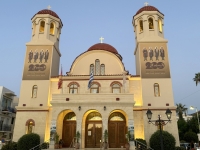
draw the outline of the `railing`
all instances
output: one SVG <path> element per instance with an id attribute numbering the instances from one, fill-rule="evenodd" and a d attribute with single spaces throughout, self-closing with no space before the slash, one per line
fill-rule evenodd
<path id="1" fill-rule="evenodd" d="M 37 145 L 30 149 L 28 150 L 35 150 L 48 149 L 49 148 L 49 144 L 51 140 L 50 139 L 46 141 L 38 145 Z"/>
<path id="2" fill-rule="evenodd" d="M 4 125 L 0 127 L 0 131 L 11 131 L 11 125 L 4 124 Z"/>
<path id="3" fill-rule="evenodd" d="M 16 113 L 16 112 L 15 108 L 10 107 L 8 106 L 9 107 L 6 106 L 2 108 L 2 112 L 7 111 L 11 113 Z"/>
<path id="4" fill-rule="evenodd" d="M 135 146 L 136 148 L 134 149 L 139 150 L 153 150 L 153 149 L 142 143 L 136 140 L 135 141 Z"/>

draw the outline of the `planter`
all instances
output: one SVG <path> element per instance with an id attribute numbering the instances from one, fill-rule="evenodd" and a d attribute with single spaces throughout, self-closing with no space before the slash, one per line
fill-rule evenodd
<path id="1" fill-rule="evenodd" d="M 80 143 L 76 143 L 75 146 L 76 149 L 80 149 Z"/>
<path id="2" fill-rule="evenodd" d="M 125 145 L 126 150 L 129 150 L 130 149 L 130 145 L 131 144 L 127 143 Z"/>
<path id="3" fill-rule="evenodd" d="M 104 150 L 107 149 L 108 149 L 108 143 L 107 142 L 103 142 L 103 146 Z"/>
<path id="4" fill-rule="evenodd" d="M 62 144 L 59 144 L 59 148 L 61 149 L 62 148 Z"/>
<path id="5" fill-rule="evenodd" d="M 59 149 L 59 144 L 55 144 L 54 147 L 54 149 Z"/>

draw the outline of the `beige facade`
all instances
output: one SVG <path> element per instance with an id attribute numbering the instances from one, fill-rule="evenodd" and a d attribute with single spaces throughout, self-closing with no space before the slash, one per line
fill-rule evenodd
<path id="1" fill-rule="evenodd" d="M 143 11 L 135 15 L 133 19 L 133 24 L 136 37 L 135 59 L 136 61 L 136 75 L 131 75 L 126 71 L 120 55 L 115 48 L 107 44 L 101 43 L 96 44 L 86 51 L 81 54 L 75 59 L 66 75 L 59 75 L 59 63 L 61 54 L 59 48 L 59 35 L 62 27 L 62 23 L 58 16 L 52 11 L 47 10 L 40 14 L 39 12 L 32 18 L 33 26 L 33 36 L 31 41 L 27 45 L 27 52 L 34 48 L 34 45 L 38 49 L 51 49 L 49 57 L 49 61 L 45 71 L 49 76 L 43 76 L 43 70 L 40 70 L 41 74 L 37 74 L 39 70 L 33 70 L 34 76 L 22 80 L 19 103 L 17 110 L 16 124 L 13 141 L 17 141 L 22 135 L 32 132 L 37 133 L 41 136 L 41 142 L 50 139 L 50 130 L 53 124 L 61 139 L 64 139 L 65 146 L 69 146 L 72 140 L 66 137 L 66 133 L 72 138 L 75 136 L 73 131 L 79 131 L 81 135 L 80 143 L 82 148 L 89 147 L 98 147 L 99 142 L 103 141 L 102 137 L 105 130 L 108 130 L 109 136 L 108 141 L 111 148 L 119 148 L 126 143 L 125 135 L 129 129 L 134 129 L 134 137 L 144 139 L 149 143 L 150 136 L 157 130 L 157 126 L 148 123 L 146 115 L 147 110 L 150 109 L 153 113 L 153 119 L 157 119 L 157 115 L 162 115 L 163 119 L 166 117 L 165 112 L 168 107 L 172 112 L 172 121 L 163 128 L 174 135 L 176 139 L 176 144 L 179 145 L 179 141 L 171 80 L 167 46 L 167 41 L 164 37 L 164 29 L 162 28 L 164 23 L 164 15 L 157 11 Z M 24 74 L 31 73 L 27 69 L 29 59 L 33 60 L 31 52 L 30 55 L 26 55 L 24 67 Z M 88 83 L 91 71 L 95 75 L 90 88 L 88 88 Z M 154 24 L 153 29 L 149 29 L 148 19 L 151 18 Z M 45 29 L 41 28 L 41 21 L 45 21 Z M 148 44 L 148 51 L 143 50 L 144 44 Z M 58 83 L 62 81 L 62 87 L 58 89 Z M 54 22 L 55 32 L 52 32 L 53 25 L 50 22 Z M 154 45 L 158 47 L 160 54 L 156 55 L 157 50 Z M 38 60 L 43 55 L 43 53 L 39 53 Z M 156 54 L 151 57 L 150 51 Z M 142 19 L 143 24 L 142 29 L 140 22 Z M 93 142 L 93 137 L 97 142 Z M 40 29 L 44 30 L 41 34 Z M 38 64 L 36 60 L 34 65 Z M 41 61 L 45 61 L 44 57 Z M 71 117 L 67 115 L 71 113 Z"/>

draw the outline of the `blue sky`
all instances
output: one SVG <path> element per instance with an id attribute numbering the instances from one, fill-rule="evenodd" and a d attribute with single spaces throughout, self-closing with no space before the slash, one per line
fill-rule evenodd
<path id="1" fill-rule="evenodd" d="M 122 56 L 126 68 L 131 74 L 135 75 L 135 58 L 133 54 L 135 46 L 134 34 L 132 24 L 132 18 L 139 9 L 144 6 L 144 1 L 104 0 L 100 1 L 94 0 L 84 0 L 80 1 L 76 0 L 57 1 L 53 0 L 42 0 L 26 1 L 19 0 L 15 1 L 11 0 L 0 0 L 0 16 L 1 20 L 0 29 L 0 40 L 1 46 L 0 51 L 1 57 L 0 62 L 1 66 L 0 77 L 0 84 L 12 90 L 19 96 L 23 65 L 26 47 L 25 43 L 29 42 L 31 38 L 31 17 L 40 10 L 45 9 L 50 5 L 52 10 L 56 12 L 62 20 L 64 25 L 62 30 L 60 44 L 60 50 L 62 54 L 61 61 L 63 68 L 63 72 L 69 71 L 72 62 L 79 54 L 85 51 L 91 46 L 99 42 L 99 37 L 104 36 L 104 42 L 110 44 L 115 47 Z M 181 103 L 187 106 L 193 105 L 200 109 L 200 85 L 196 86 L 193 80 L 195 73 L 200 71 L 199 61 L 200 53 L 199 47 L 200 39 L 200 24 L 199 9 L 200 1 L 196 0 L 191 1 L 167 1 L 149 0 L 148 3 L 157 8 L 165 15 L 165 20 L 164 29 L 165 37 L 168 41 L 168 47 L 173 90 L 175 103 Z"/>

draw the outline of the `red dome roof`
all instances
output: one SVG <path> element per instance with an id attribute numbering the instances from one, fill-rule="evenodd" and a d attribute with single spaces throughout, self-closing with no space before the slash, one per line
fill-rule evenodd
<path id="1" fill-rule="evenodd" d="M 87 51 L 98 50 L 105 50 L 113 53 L 118 54 L 117 50 L 112 46 L 108 44 L 104 43 L 98 43 L 90 47 Z"/>
<path id="2" fill-rule="evenodd" d="M 61 20 L 57 14 L 53 11 L 48 9 L 44 9 L 42 10 L 41 10 L 37 13 L 31 18 L 34 18 L 35 16 L 35 15 L 40 14 L 48 14 Z M 62 24 L 62 21 L 61 22 Z"/>
<path id="3" fill-rule="evenodd" d="M 136 12 L 135 16 L 144 11 L 157 11 L 161 13 L 162 14 L 156 7 L 152 6 L 145 6 L 141 8 Z"/>

